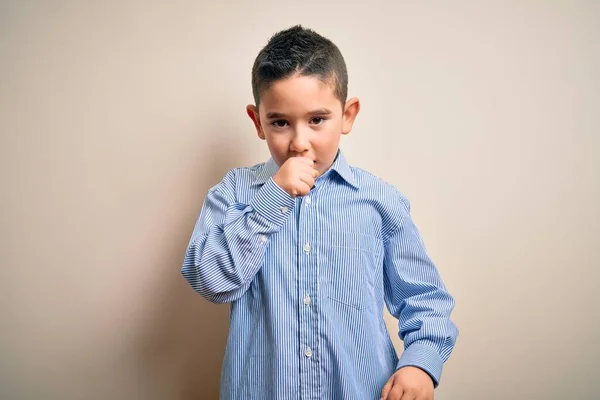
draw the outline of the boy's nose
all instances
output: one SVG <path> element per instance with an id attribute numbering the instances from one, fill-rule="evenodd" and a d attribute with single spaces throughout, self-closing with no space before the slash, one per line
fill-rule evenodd
<path id="1" fill-rule="evenodd" d="M 296 132 L 294 135 L 290 144 L 290 148 L 293 152 L 300 153 L 309 150 L 310 146 L 310 144 L 307 135 L 306 135 L 301 132 Z"/>

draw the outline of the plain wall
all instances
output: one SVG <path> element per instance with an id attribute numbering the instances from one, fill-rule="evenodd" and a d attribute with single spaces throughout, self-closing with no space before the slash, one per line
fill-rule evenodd
<path id="1" fill-rule="evenodd" d="M 397 186 L 408 198 L 428 249 L 457 303 L 453 318 L 460 329 L 459 342 L 445 368 L 436 399 L 591 399 L 600 397 L 600 278 L 600 118 L 600 2 L 591 1 L 391 1 L 385 2 L 179 1 L 77 2 L 0 2 L 0 214 L 2 230 L 0 240 L 0 399 L 216 399 L 228 324 L 228 305 L 213 305 L 195 294 L 180 275 L 180 264 L 205 194 L 231 168 L 263 161 L 269 156 L 265 143 L 258 139 L 244 109 L 251 100 L 250 71 L 254 57 L 274 32 L 301 22 L 335 41 L 345 56 L 350 76 L 349 94 L 360 98 L 363 106 L 352 133 L 341 144 L 351 163 L 367 169 Z M 388 315 L 389 331 L 396 337 L 396 322 Z"/>

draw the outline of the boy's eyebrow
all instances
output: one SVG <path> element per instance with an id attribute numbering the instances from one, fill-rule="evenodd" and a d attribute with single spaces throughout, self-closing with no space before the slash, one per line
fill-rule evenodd
<path id="1" fill-rule="evenodd" d="M 328 115 L 332 113 L 332 111 L 326 108 L 322 108 L 320 109 L 314 110 L 307 113 L 307 115 Z M 286 116 L 285 114 L 276 112 L 269 112 L 266 114 L 266 118 L 270 119 L 275 118 L 285 118 Z"/>

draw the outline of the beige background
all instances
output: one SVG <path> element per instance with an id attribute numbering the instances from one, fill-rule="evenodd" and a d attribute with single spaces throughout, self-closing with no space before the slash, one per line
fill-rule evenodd
<path id="1" fill-rule="evenodd" d="M 0 2 L 0 161 L 1 181 L 0 294 L 0 399 L 216 399 L 228 321 L 228 306 L 213 306 L 194 293 L 179 275 L 180 263 L 205 193 L 228 169 L 265 160 L 268 148 L 256 137 L 243 109 L 251 101 L 250 70 L 254 57 L 273 32 L 299 22 L 333 39 L 345 55 L 350 75 L 350 95 L 360 96 L 363 107 L 352 134 L 342 142 L 349 160 L 393 183 L 408 196 L 427 245 L 457 303 L 454 319 L 462 332 L 435 399 L 597 399 L 600 395 L 600 283 L 600 188 L 600 1 L 287 2 L 259 0 L 250 2 L 155 1 L 101 2 Z M 390 331 L 395 334 L 395 321 L 388 319 Z"/>

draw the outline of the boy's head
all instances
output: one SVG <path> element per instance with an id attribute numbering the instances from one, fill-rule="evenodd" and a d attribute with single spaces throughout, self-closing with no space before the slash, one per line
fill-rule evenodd
<path id="1" fill-rule="evenodd" d="M 326 171 L 335 159 L 341 135 L 349 133 L 360 107 L 359 99 L 353 98 L 346 102 L 348 77 L 345 63 L 342 55 L 334 43 L 313 31 L 299 26 L 295 26 L 289 29 L 276 33 L 258 55 L 252 68 L 252 86 L 255 104 L 247 106 L 247 113 L 254 122 L 259 138 L 266 140 L 273 159 L 281 166 L 288 158 L 298 156 L 306 157 L 315 161 L 315 168 L 322 173 Z"/>

